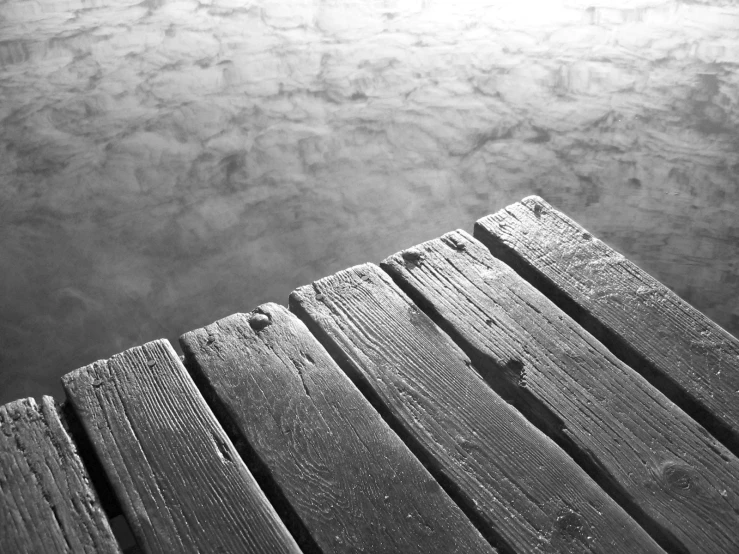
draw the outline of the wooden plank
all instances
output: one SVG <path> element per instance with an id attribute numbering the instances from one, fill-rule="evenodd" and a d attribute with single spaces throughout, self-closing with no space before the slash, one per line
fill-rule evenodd
<path id="1" fill-rule="evenodd" d="M 653 540 L 553 442 L 487 386 L 470 365 L 470 359 L 392 283 L 389 277 L 375 266 L 368 263 L 342 272 L 292 292 L 289 307 L 298 315 L 434 475 L 441 484 L 501 551 L 522 553 L 583 552 L 662 552 Z"/>
<path id="2" fill-rule="evenodd" d="M 475 236 L 489 248 L 493 254 L 510 265 L 607 346 L 620 358 L 637 370 L 698 421 L 735 453 L 739 456 L 739 341 L 649 275 L 540 198 L 532 196 L 478 221 L 475 227 Z"/>
<path id="3" fill-rule="evenodd" d="M 489 544 L 346 376 L 300 320 L 282 306 L 267 303 L 250 314 L 236 314 L 203 328 L 186 334 L 180 339 L 188 368 L 220 418 L 231 431 L 235 444 L 245 443 L 245 457 L 259 462 L 262 487 L 281 499 L 286 512 L 285 521 L 296 520 L 294 535 L 308 534 L 314 550 L 324 554 L 354 552 L 411 554 L 416 553 L 495 553 Z"/>
<path id="4" fill-rule="evenodd" d="M 159 340 L 128 350 L 109 359 L 96 362 L 64 376 L 62 380 L 65 389 L 108 476 L 139 545 L 147 553 L 169 552 L 216 553 L 259 552 L 268 553 L 300 551 L 200 394 L 168 341 Z"/>
<path id="5" fill-rule="evenodd" d="M 63 426 L 52 397 L 44 396 L 40 407 L 33 398 L 18 400 L 0 407 L 0 552 L 24 554 L 67 553 L 121 553 L 113 535 L 96 493 L 90 486 L 87 472 L 78 455 L 75 447 Z"/>
<path id="6" fill-rule="evenodd" d="M 739 461 L 704 429 L 639 375 L 613 355 L 603 345 L 468 234 L 457 231 L 390 258 L 382 265 L 404 289 L 425 308 L 468 354 L 491 385 L 507 397 L 570 452 L 666 549 L 677 552 L 739 552 Z"/>

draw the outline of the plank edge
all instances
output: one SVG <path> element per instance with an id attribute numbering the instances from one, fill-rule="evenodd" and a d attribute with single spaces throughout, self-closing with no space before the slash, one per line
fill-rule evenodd
<path id="1" fill-rule="evenodd" d="M 541 202 L 586 232 L 584 228 L 553 207 L 538 196 L 529 196 L 519 203 L 515 203 L 499 211 L 481 218 L 475 222 L 473 236 L 488 249 L 491 254 L 509 266 L 520 276 L 550 300 L 560 309 L 603 344 L 610 352 L 633 369 L 704 428 L 711 435 L 739 458 L 739 432 L 734 432 L 728 424 L 715 415 L 697 399 L 693 397 L 679 384 L 661 371 L 615 331 L 581 306 L 552 280 L 531 264 L 485 226 L 495 216 L 524 201 Z"/>

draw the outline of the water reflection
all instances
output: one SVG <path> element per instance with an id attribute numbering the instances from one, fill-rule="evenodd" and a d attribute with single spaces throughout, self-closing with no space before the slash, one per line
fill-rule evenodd
<path id="1" fill-rule="evenodd" d="M 0 332 L 1 403 L 26 395 L 61 394 L 57 377 L 82 365 L 151 339 L 178 334 L 269 300 L 285 303 L 291 289 L 356 263 L 376 261 L 400 249 L 458 227 L 470 230 L 474 220 L 532 193 L 541 194 L 737 335 L 739 330 L 738 132 L 739 7 L 729 1 L 451 2 L 424 0 L 174 1 L 26 0 L 0 2 L 0 257 L 3 261 Z"/>

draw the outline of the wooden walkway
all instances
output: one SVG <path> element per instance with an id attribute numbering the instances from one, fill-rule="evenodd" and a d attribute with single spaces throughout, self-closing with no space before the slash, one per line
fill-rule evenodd
<path id="1" fill-rule="evenodd" d="M 474 237 L 459 230 L 393 255 L 379 265 L 359 265 L 295 290 L 289 298 L 289 308 L 269 303 L 181 336 L 182 359 L 166 340 L 154 341 L 71 372 L 63 378 L 67 401 L 22 399 L 0 407 L 0 553 L 118 553 L 123 551 L 110 522 L 123 517 L 137 541 L 126 553 L 385 553 L 410 554 L 493 553 L 739 553 L 739 341 L 539 197 L 531 197 L 476 222 Z"/>

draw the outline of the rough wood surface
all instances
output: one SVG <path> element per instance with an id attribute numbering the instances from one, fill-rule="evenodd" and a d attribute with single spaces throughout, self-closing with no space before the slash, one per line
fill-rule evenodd
<path id="1" fill-rule="evenodd" d="M 0 552 L 9 554 L 82 553 L 121 553 L 95 492 L 90 485 L 87 473 L 61 421 L 52 398 L 45 396 L 40 406 L 31 398 L 15 401 L 0 407 Z"/>
<path id="2" fill-rule="evenodd" d="M 383 267 L 462 347 L 492 386 L 508 397 L 561 444 L 670 551 L 699 553 L 739 552 L 739 460 L 704 429 L 522 278 L 469 235 L 459 230 L 383 261 Z"/>
<path id="3" fill-rule="evenodd" d="M 265 479 L 261 485 L 284 501 L 287 521 L 298 519 L 295 525 L 311 536 L 310 544 L 323 554 L 356 552 L 409 554 L 416 553 L 495 553 L 489 544 L 374 409 L 297 317 L 281 306 L 267 303 L 250 314 L 235 314 L 204 328 L 185 334 L 180 340 L 190 372 L 234 438 L 235 444 L 245 443 L 246 457 L 258 459 Z"/>
<path id="4" fill-rule="evenodd" d="M 641 373 L 711 432 L 739 456 L 739 341 L 657 281 L 540 198 L 529 197 L 477 222 L 474 235 L 494 253 L 543 292 L 621 358 Z"/>
<path id="5" fill-rule="evenodd" d="M 300 316 L 348 374 L 479 527 L 502 552 L 535 553 L 662 552 L 649 536 L 563 451 L 485 384 L 463 352 L 374 265 L 366 264 L 330 276 L 292 293 L 289 307 Z"/>
<path id="6" fill-rule="evenodd" d="M 63 377 L 64 388 L 77 413 L 108 476 L 139 545 L 147 553 L 253 553 L 301 552 L 260 489 L 167 341 L 161 340 L 143 345 L 77 370 Z"/>

